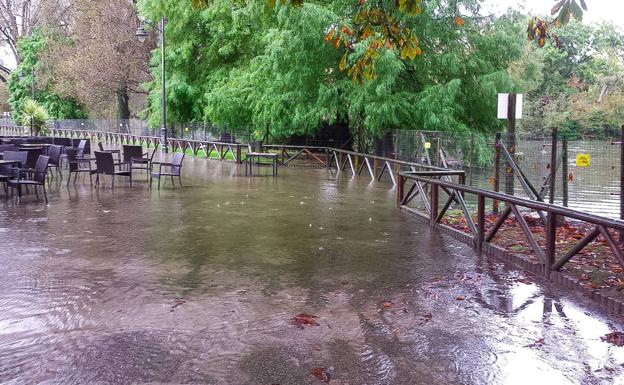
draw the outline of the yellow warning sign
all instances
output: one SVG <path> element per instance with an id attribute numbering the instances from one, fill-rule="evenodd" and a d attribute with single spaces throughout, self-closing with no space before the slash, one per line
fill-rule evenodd
<path id="1" fill-rule="evenodd" d="M 425 149 L 430 149 L 431 147 L 431 142 L 425 142 L 424 145 Z"/>
<path id="2" fill-rule="evenodd" d="M 582 153 L 580 153 L 576 155 L 576 166 L 579 167 L 590 167 L 591 159 L 591 158 L 590 154 Z"/>

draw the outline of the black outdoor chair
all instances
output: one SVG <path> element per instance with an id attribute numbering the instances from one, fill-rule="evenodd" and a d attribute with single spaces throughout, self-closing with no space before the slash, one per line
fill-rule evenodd
<path id="1" fill-rule="evenodd" d="M 17 174 L 15 178 L 8 181 L 8 187 L 12 188 L 17 190 L 17 199 L 21 198 L 21 186 L 33 186 L 37 197 L 39 200 L 38 186 L 42 186 L 44 196 L 46 203 L 48 203 L 47 192 L 46 193 L 45 183 L 47 172 L 49 157 L 40 155 L 35 163 L 34 169 L 25 170 L 21 169 L 17 169 Z M 32 177 L 27 177 L 28 174 Z"/>
<path id="2" fill-rule="evenodd" d="M 143 153 L 143 149 L 142 146 L 134 145 L 123 145 L 123 158 L 122 163 L 130 169 L 133 158 L 140 159 L 147 155 Z"/>
<path id="3" fill-rule="evenodd" d="M 78 145 L 77 148 L 77 154 L 76 154 L 78 158 L 84 158 L 85 156 L 85 151 L 87 143 L 87 140 L 83 140 L 85 139 L 81 140 L 80 140 Z"/>
<path id="4" fill-rule="evenodd" d="M 17 169 L 25 167 L 27 158 L 27 153 L 19 151 L 4 151 L 3 160 L 19 161 L 19 163 L 15 165 L 7 166 L 0 167 L 0 183 L 4 184 L 5 193 L 8 193 L 8 182 L 10 178 L 15 178 L 17 174 Z"/>
<path id="5" fill-rule="evenodd" d="M 114 161 L 112 153 L 96 151 L 95 153 L 96 165 L 96 187 L 99 183 L 100 175 L 110 175 L 112 179 L 111 188 L 114 189 L 115 177 L 118 176 L 124 176 L 129 178 L 130 187 L 132 187 L 132 177 L 131 170 L 117 170 L 116 168 L 119 164 Z"/>
<path id="6" fill-rule="evenodd" d="M 91 159 L 77 158 L 77 150 L 73 148 L 66 148 L 65 151 L 67 158 L 67 162 L 69 171 L 69 175 L 67 185 L 69 185 L 71 178 L 72 172 L 74 175 L 74 185 L 76 182 L 79 173 L 88 173 L 90 180 L 91 184 L 93 184 L 92 175 L 96 174 L 96 170 L 91 167 Z"/>
<path id="7" fill-rule="evenodd" d="M 16 160 L 20 161 L 19 168 L 26 168 L 27 166 L 27 161 L 28 153 L 23 151 L 5 151 L 3 157 L 4 160 Z"/>
<path id="8" fill-rule="evenodd" d="M 147 178 L 149 179 L 150 172 L 152 168 L 152 164 L 156 151 L 154 149 L 149 157 L 134 157 L 129 160 L 131 161 L 130 168 L 131 171 L 136 169 L 139 170 L 146 170 Z"/>
<path id="9" fill-rule="evenodd" d="M 117 156 L 117 163 L 120 163 L 121 161 L 121 151 L 118 149 L 104 149 L 103 143 L 102 142 L 98 142 L 98 145 L 99 151 L 104 152 L 108 152 L 113 154 Z"/>
<path id="10" fill-rule="evenodd" d="M 48 155 L 50 159 L 48 166 L 50 168 L 56 168 L 56 171 L 62 180 L 61 163 L 61 157 L 63 150 L 63 146 L 59 145 L 50 145 L 48 148 Z M 54 173 L 51 173 L 52 178 Z"/>
<path id="11" fill-rule="evenodd" d="M 40 155 L 43 155 L 43 148 L 39 147 L 33 147 L 35 148 L 21 149 L 21 151 L 26 152 L 27 152 L 27 155 L 26 168 L 29 168 L 34 169 L 35 165 L 38 160 Z"/>
<path id="12" fill-rule="evenodd" d="M 151 164 L 150 181 L 149 186 L 151 189 L 152 183 L 152 179 L 158 179 L 158 191 L 160 188 L 160 183 L 161 177 L 171 177 L 172 184 L 175 185 L 174 177 L 178 177 L 180 187 L 182 187 L 181 174 L 182 165 L 184 158 L 184 153 L 175 153 L 171 162 L 152 162 Z M 169 172 L 163 172 L 163 167 L 169 167 Z M 158 169 L 157 171 L 153 170 L 156 165 Z"/>

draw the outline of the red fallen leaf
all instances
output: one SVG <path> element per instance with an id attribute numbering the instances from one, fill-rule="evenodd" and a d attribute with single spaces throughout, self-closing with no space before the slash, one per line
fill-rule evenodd
<path id="1" fill-rule="evenodd" d="M 525 346 L 526 347 L 539 347 L 545 345 L 545 341 L 544 338 L 540 338 L 542 339 L 537 340 L 533 343 Z"/>
<path id="2" fill-rule="evenodd" d="M 326 383 L 329 383 L 331 379 L 331 376 L 329 371 L 322 367 L 316 367 L 311 370 L 311 374 L 318 379 Z"/>
<path id="3" fill-rule="evenodd" d="M 602 337 L 601 336 L 601 340 L 615 345 L 618 346 L 624 346 L 624 332 L 614 331 Z"/>
<path id="4" fill-rule="evenodd" d="M 394 303 L 390 301 L 382 301 L 380 304 L 385 308 L 390 308 L 394 306 Z"/>
<path id="5" fill-rule="evenodd" d="M 459 296 L 455 298 L 457 299 L 455 300 L 461 301 L 465 300 L 465 297 L 463 296 Z"/>
<path id="6" fill-rule="evenodd" d="M 296 315 L 291 319 L 291 323 L 301 329 L 304 329 L 304 326 L 319 326 L 318 322 L 315 320 L 316 316 L 303 313 L 300 313 Z"/>

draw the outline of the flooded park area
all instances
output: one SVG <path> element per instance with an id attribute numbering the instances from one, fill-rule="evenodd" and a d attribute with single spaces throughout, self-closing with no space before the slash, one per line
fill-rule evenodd
<path id="1" fill-rule="evenodd" d="M 489 257 L 479 255 L 470 247 L 430 227 L 428 223 L 396 209 L 396 192 L 389 183 L 339 174 L 329 170 L 281 168 L 278 177 L 245 177 L 241 165 L 186 157 L 183 172 L 184 189 L 172 188 L 168 180 L 159 193 L 136 176 L 133 189 L 120 182 L 112 192 L 108 183 L 95 189 L 87 182 L 66 187 L 64 181 L 52 180 L 49 206 L 28 196 L 17 206 L 10 201 L 0 206 L 0 310 L 0 383 L 13 384 L 312 384 L 624 384 L 624 349 L 602 339 L 606 334 L 623 329 L 621 318 L 606 316 L 578 294 L 563 292 Z"/>

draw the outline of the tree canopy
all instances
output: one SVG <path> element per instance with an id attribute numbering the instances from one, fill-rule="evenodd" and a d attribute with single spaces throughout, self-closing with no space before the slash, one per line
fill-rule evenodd
<path id="1" fill-rule="evenodd" d="M 239 2 L 212 0 L 197 12 L 190 0 L 173 4 L 152 0 L 143 0 L 138 3 L 142 14 L 153 19 L 167 14 L 167 76 L 169 117 L 176 121 L 205 120 L 221 125 L 244 127 L 263 132 L 267 130 L 275 137 L 301 133 L 313 133 L 324 124 L 346 121 L 353 131 L 363 130 L 372 135 L 379 135 L 396 128 L 487 132 L 499 128 L 492 101 L 497 92 L 513 90 L 514 86 L 506 67 L 523 53 L 522 27 L 510 32 L 505 18 L 491 22 L 467 10 L 478 1 L 464 1 L 466 12 L 461 23 L 456 22 L 457 8 L 441 0 L 419 2 L 419 12 L 401 19 L 403 25 L 419 37 L 420 53 L 409 61 L 403 51 L 390 46 L 375 52 L 375 76 L 368 76 L 365 82 L 355 81 L 350 71 L 369 49 L 372 37 L 354 42 L 346 55 L 329 36 L 352 9 L 352 1 L 306 1 L 300 7 L 277 2 L 273 8 L 260 1 Z M 150 115 L 155 121 L 159 112 L 159 82 L 148 84 L 150 91 Z"/>
<path id="2" fill-rule="evenodd" d="M 24 37 L 19 40 L 17 46 L 21 61 L 17 68 L 12 72 L 8 83 L 8 87 L 10 95 L 9 102 L 13 110 L 13 117 L 19 122 L 23 104 L 32 98 L 32 90 L 33 84 L 35 93 L 34 97 L 47 112 L 50 117 L 57 119 L 63 119 L 82 118 L 86 117 L 86 111 L 76 100 L 62 97 L 55 89 L 54 80 L 41 75 L 46 71 L 40 58 L 47 48 L 48 42 L 40 29 L 35 29 L 28 37 Z"/>

